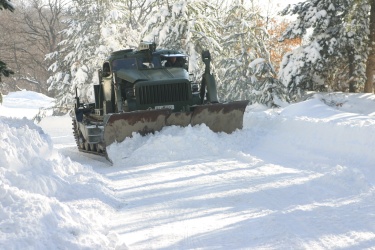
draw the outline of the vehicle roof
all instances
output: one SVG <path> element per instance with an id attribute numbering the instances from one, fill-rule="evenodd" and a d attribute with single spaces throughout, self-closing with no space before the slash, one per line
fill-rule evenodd
<path id="1" fill-rule="evenodd" d="M 126 58 L 143 57 L 149 53 L 149 50 L 142 50 L 124 49 L 126 50 L 121 50 L 112 52 L 107 60 L 112 61 L 116 59 Z M 163 49 L 157 49 L 151 54 L 156 55 L 158 55 L 166 57 L 186 57 L 188 56 L 182 53 L 182 52 L 177 50 Z"/>

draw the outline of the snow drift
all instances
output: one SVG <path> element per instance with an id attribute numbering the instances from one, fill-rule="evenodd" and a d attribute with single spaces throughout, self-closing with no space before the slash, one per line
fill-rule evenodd
<path id="1" fill-rule="evenodd" d="M 116 234 L 111 234 L 105 223 L 111 215 L 113 209 L 111 207 L 117 202 L 112 197 L 111 193 L 105 186 L 104 179 L 88 166 L 84 166 L 61 155 L 53 149 L 53 145 L 49 135 L 45 134 L 39 126 L 35 125 L 33 121 L 26 119 L 0 117 L 0 209 L 0 249 L 50 249 L 61 248 L 70 249 L 93 248 L 112 248 L 116 246 Z M 8 95 L 0 111 L 15 105 L 14 97 L 29 98 L 32 103 L 28 113 L 35 115 L 41 105 L 46 105 L 46 98 L 39 95 L 21 92 L 16 95 Z"/>

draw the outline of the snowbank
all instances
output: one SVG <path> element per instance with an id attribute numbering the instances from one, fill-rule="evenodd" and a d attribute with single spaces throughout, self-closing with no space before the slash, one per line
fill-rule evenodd
<path id="1" fill-rule="evenodd" d="M 28 119 L 9 118 L 0 116 L 0 220 L 0 248 L 5 249 L 77 249 L 88 248 L 92 249 L 115 248 L 119 241 L 107 226 L 109 219 L 112 215 L 112 208 L 119 202 L 113 196 L 111 191 L 104 187 L 106 180 L 87 166 L 74 162 L 55 151 L 49 135 L 45 134 L 41 128 Z M 36 114 L 40 106 L 50 102 L 50 98 L 44 98 L 44 104 L 39 95 L 27 93 L 28 98 L 37 98 L 28 100 L 30 110 L 26 112 L 32 116 Z M 9 108 L 19 97 L 15 94 L 9 94 L 5 100 L 5 107 Z M 5 108 L 0 109 L 1 115 Z M 36 99 L 36 103 L 31 102 Z"/>
<path id="2" fill-rule="evenodd" d="M 38 112 L 40 108 L 48 109 L 54 106 L 54 99 L 46 96 L 42 94 L 31 91 L 18 91 L 16 92 L 12 92 L 4 96 L 2 105 L 0 107 L 0 115 L 3 116 L 17 118 L 21 118 L 25 117 L 32 120 Z M 52 113 L 52 109 L 49 113 L 51 115 Z"/>
<path id="3" fill-rule="evenodd" d="M 245 127 L 250 130 L 258 129 L 263 131 L 260 141 L 257 142 L 257 149 L 265 151 L 266 147 L 271 152 L 276 152 L 280 151 L 281 155 L 274 156 L 282 159 L 287 162 L 291 157 L 295 160 L 302 160 L 313 157 L 317 159 L 325 160 L 339 164 L 349 165 L 353 167 L 361 167 L 368 174 L 372 171 L 375 164 L 375 154 L 372 153 L 375 146 L 375 100 L 374 95 L 362 94 L 352 94 L 348 95 L 336 93 L 338 94 L 315 95 L 313 98 L 303 102 L 290 105 L 285 108 L 278 111 L 270 110 L 262 113 L 256 112 L 249 115 L 245 121 Z"/>

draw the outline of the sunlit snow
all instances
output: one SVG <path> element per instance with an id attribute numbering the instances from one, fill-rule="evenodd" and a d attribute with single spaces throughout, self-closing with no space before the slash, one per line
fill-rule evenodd
<path id="1" fill-rule="evenodd" d="M 172 126 L 154 134 L 143 137 L 136 135 L 120 144 L 113 144 L 108 149 L 113 165 L 104 158 L 79 152 L 76 148 L 69 115 L 59 117 L 49 116 L 36 125 L 32 120 L 41 107 L 53 106 L 53 99 L 30 91 L 9 93 L 0 107 L 0 249 L 7 249 L 344 249 L 375 249 L 375 96 L 368 94 L 316 94 L 305 101 L 277 109 L 269 109 L 260 105 L 249 106 L 245 113 L 243 129 L 232 134 L 214 133 L 204 125 L 184 128 Z"/>

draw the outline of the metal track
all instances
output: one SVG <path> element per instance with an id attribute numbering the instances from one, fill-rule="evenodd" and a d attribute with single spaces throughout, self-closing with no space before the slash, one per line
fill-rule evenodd
<path id="1" fill-rule="evenodd" d="M 105 158 L 111 162 L 110 159 L 109 160 L 105 147 L 103 150 L 99 151 L 87 149 L 83 148 L 80 142 L 81 140 L 84 144 L 85 139 L 81 136 L 77 126 L 76 122 L 73 117 L 72 122 L 73 130 L 73 134 L 75 139 L 78 150 L 81 152 L 97 155 L 105 157 Z"/>

